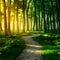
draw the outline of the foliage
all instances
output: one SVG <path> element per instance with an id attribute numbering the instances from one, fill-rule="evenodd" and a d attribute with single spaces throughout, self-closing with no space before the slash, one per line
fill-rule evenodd
<path id="1" fill-rule="evenodd" d="M 7 38 L 6 37 L 2 37 L 2 39 L 0 36 L 0 60 L 13 60 L 22 52 L 25 47 L 25 43 L 21 38 L 17 36 L 13 37 L 12 36 Z"/>
<path id="2" fill-rule="evenodd" d="M 46 31 L 44 32 L 48 31 L 52 31 L 58 33 L 60 32 L 60 17 L 59 19 L 60 13 L 59 15 L 60 11 L 59 12 L 60 8 L 60 4 L 59 6 L 60 1 L 56 0 L 0 0 L 0 19 L 1 17 L 0 22 L 0 30 L 1 32 L 0 33 L 3 32 L 7 35 L 10 33 L 13 33 L 11 32 L 16 33 L 28 31 Z"/>
<path id="3" fill-rule="evenodd" d="M 60 56 L 59 58 L 60 55 L 58 53 L 58 45 L 57 44 L 59 38 L 60 39 L 60 37 L 58 38 L 58 35 L 57 38 L 55 33 L 53 36 L 53 33 L 51 37 L 51 34 L 47 33 L 49 34 L 45 33 L 42 33 L 44 34 L 40 34 L 40 36 L 37 36 L 33 37 L 34 41 L 38 42 L 42 47 L 41 50 L 42 48 L 41 52 L 43 59 L 44 60 L 60 60 Z"/>

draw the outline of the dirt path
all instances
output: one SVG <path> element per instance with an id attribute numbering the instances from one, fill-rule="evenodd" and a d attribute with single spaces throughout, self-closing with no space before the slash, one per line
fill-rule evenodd
<path id="1" fill-rule="evenodd" d="M 35 35 L 37 34 L 33 34 L 32 36 L 23 36 L 24 41 L 25 40 L 27 46 L 26 49 L 21 53 L 23 54 L 19 54 L 21 55 L 17 57 L 16 60 L 42 60 L 42 57 L 40 53 L 41 52 L 40 49 L 41 51 L 41 46 L 31 38 L 34 36 L 37 36 L 39 34 Z"/>

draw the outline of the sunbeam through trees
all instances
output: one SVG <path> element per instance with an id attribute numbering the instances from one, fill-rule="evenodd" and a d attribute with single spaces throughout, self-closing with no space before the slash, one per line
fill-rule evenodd
<path id="1" fill-rule="evenodd" d="M 44 32 L 49 31 L 60 33 L 60 10 L 59 12 L 60 8 L 60 4 L 59 6 L 60 2 L 60 1 L 56 0 L 0 0 L 0 32 L 5 32 L 5 35 L 9 35 L 7 34 L 14 32 L 16 33 L 30 31 L 46 31 Z"/>

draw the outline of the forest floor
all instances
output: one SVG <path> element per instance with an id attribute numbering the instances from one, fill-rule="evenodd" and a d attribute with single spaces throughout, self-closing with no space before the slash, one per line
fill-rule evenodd
<path id="1" fill-rule="evenodd" d="M 22 37 L 26 43 L 26 49 L 15 59 L 18 60 L 42 60 L 41 51 L 41 46 L 31 38 L 34 36 L 38 36 L 40 34 L 33 34 L 30 36 L 24 36 Z"/>
<path id="2" fill-rule="evenodd" d="M 59 50 L 60 46 L 60 43 L 58 47 L 58 44 L 60 39 L 60 35 L 56 34 L 48 33 L 42 33 L 44 34 L 39 34 L 41 35 L 37 36 L 32 37 L 34 41 L 35 41 L 40 44 L 42 48 L 41 49 L 41 54 L 43 58 L 43 60 L 60 60 L 60 48 Z"/>
<path id="3" fill-rule="evenodd" d="M 18 36 L 12 36 L 6 37 L 2 35 L 0 35 L 0 60 L 14 60 L 16 57 L 17 56 L 22 53 L 22 52 L 25 48 L 26 47 L 25 43 L 24 39 L 23 41 L 20 35 Z"/>

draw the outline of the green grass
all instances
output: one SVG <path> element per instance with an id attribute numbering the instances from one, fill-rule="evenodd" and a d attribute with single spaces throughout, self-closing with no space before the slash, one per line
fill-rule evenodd
<path id="1" fill-rule="evenodd" d="M 44 34 L 40 34 L 40 36 L 37 36 L 33 37 L 34 41 L 38 42 L 42 47 L 41 50 L 42 48 L 41 52 L 43 59 L 44 60 L 60 60 L 60 55 L 57 53 L 58 51 L 57 43 L 60 38 L 59 35 L 53 34 L 48 34 L 50 33 L 46 34 L 48 33 L 42 33 Z"/>
<path id="2" fill-rule="evenodd" d="M 24 41 L 22 40 L 20 36 L 12 36 L 8 37 L 0 37 L 0 60 L 13 60 L 24 50 L 25 46 L 26 46 Z"/>
<path id="3" fill-rule="evenodd" d="M 36 34 L 40 33 L 40 31 L 26 31 L 28 32 L 23 33 L 25 32 L 19 33 L 23 36 L 31 36 L 32 34 Z M 43 32 L 41 32 L 41 33 L 42 33 Z"/>

